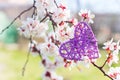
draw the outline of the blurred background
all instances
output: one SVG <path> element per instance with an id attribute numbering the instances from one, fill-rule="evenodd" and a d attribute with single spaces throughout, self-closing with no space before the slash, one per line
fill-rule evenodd
<path id="1" fill-rule="evenodd" d="M 23 77 L 22 78 L 21 72 L 23 71 L 21 71 L 25 61 L 27 52 L 28 50 L 27 46 L 28 42 L 26 38 L 20 36 L 17 31 L 17 27 L 21 26 L 18 19 L 12 26 L 1 35 L 0 36 L 0 80 L 41 80 L 40 76 L 42 71 L 43 71 L 42 67 L 39 64 L 39 58 L 30 56 L 30 60 L 26 70 L 25 76 Z M 109 39 L 114 38 L 114 40 L 119 40 L 120 38 L 120 0 L 65 0 L 65 2 L 70 10 L 71 10 L 72 15 L 76 16 L 78 19 L 78 13 L 80 10 L 81 9 L 87 9 L 92 11 L 95 15 L 94 24 L 91 25 L 100 45 Z M 4 28 L 21 12 L 25 9 L 32 5 L 33 0 L 0 0 L 0 31 Z M 76 68 L 71 71 L 70 71 L 67 69 L 63 69 L 63 68 L 58 70 L 58 74 L 60 74 L 65 77 L 65 80 L 97 80 L 109 80 L 109 79 L 103 76 L 101 72 L 99 72 L 96 68 L 92 67 L 89 69 L 87 69 L 81 66 L 82 70 L 83 69 L 80 73 Z M 99 51 L 103 54 L 105 54 L 100 60 L 98 64 L 102 64 L 103 60 L 103 58 L 104 60 L 106 55 L 105 52 L 102 50 Z M 21 18 L 24 19 L 29 16 L 31 11 L 28 11 L 30 12 L 24 14 Z M 61 0 L 55 0 L 59 2 Z M 107 66 L 106 69 L 108 69 Z"/>

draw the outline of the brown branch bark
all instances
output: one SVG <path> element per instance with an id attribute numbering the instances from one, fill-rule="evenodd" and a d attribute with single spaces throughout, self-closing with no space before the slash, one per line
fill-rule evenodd
<path id="1" fill-rule="evenodd" d="M 107 76 L 109 79 L 113 80 L 108 74 L 107 75 L 103 69 L 103 67 L 100 67 L 93 62 L 91 62 L 93 66 L 97 68 L 99 70 L 105 75 L 103 76 Z"/>
<path id="2" fill-rule="evenodd" d="M 22 69 L 22 75 L 23 77 L 26 69 L 26 67 L 29 61 L 29 58 L 31 50 L 31 46 L 30 46 L 29 50 L 27 56 L 25 63 Z M 32 44 L 32 35 L 29 40 L 30 41 L 30 45 Z"/>
<path id="3" fill-rule="evenodd" d="M 32 6 L 27 9 L 23 11 L 16 17 L 14 19 L 9 25 L 0 32 L 0 35 L 5 31 L 10 28 L 13 23 L 25 13 L 29 11 L 33 8 L 35 9 L 36 7 L 35 6 L 35 2 L 36 4 L 35 0 L 34 1 L 34 2 Z M 34 10 L 33 13 L 34 15 Z"/>
<path id="4" fill-rule="evenodd" d="M 54 2 L 57 8 L 59 8 L 58 4 L 57 4 L 56 0 L 54 0 Z"/>

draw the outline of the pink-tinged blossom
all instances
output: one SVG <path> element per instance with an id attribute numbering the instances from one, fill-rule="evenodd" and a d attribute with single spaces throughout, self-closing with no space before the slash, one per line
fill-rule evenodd
<path id="1" fill-rule="evenodd" d="M 55 66 L 58 67 L 63 67 L 64 61 L 64 59 L 59 55 L 58 54 L 55 58 Z"/>
<path id="2" fill-rule="evenodd" d="M 42 78 L 43 80 L 63 80 L 63 77 L 59 76 L 55 73 L 55 71 L 57 67 L 60 67 L 60 63 L 61 63 L 61 61 L 62 61 L 59 56 L 58 57 L 56 56 L 57 58 L 59 58 L 59 60 L 58 59 L 54 59 L 54 61 L 48 58 L 47 56 L 45 56 L 43 57 L 42 61 L 41 61 L 44 68 L 45 68 L 45 72 L 43 73 Z M 61 60 L 61 61 L 60 61 Z"/>
<path id="3" fill-rule="evenodd" d="M 113 42 L 113 37 L 111 40 L 104 43 L 104 45 L 103 49 L 107 50 L 108 51 L 113 51 L 114 49 L 114 45 L 117 43 Z"/>
<path id="4" fill-rule="evenodd" d="M 84 56 L 83 61 L 80 62 L 86 67 L 89 68 L 91 61 L 89 58 L 90 57 Z"/>
<path id="5" fill-rule="evenodd" d="M 63 66 L 64 62 L 63 58 L 58 55 L 57 54 L 54 58 L 53 56 L 51 60 L 49 57 L 45 56 L 43 56 L 43 58 L 41 62 L 41 63 L 45 69 L 46 68 L 48 70 L 54 70 L 58 68 L 59 67 Z"/>
<path id="6" fill-rule="evenodd" d="M 55 10 L 52 16 L 54 20 L 57 24 L 60 24 L 63 20 L 63 22 L 68 20 L 70 17 L 70 11 L 66 9 L 63 10 L 62 8 L 59 8 Z"/>
<path id="7" fill-rule="evenodd" d="M 89 23 L 94 23 L 93 20 L 93 19 L 95 16 L 96 15 L 92 14 L 90 10 L 85 10 L 87 9 L 83 10 L 80 10 L 79 14 L 78 12 L 79 16 L 80 16 Z"/>
<path id="8" fill-rule="evenodd" d="M 69 68 L 69 70 L 73 70 L 71 69 L 75 67 L 80 70 L 82 70 L 78 67 L 81 65 L 86 66 L 84 67 L 89 68 L 90 64 L 92 60 L 88 59 L 90 58 L 86 56 L 85 55 L 82 61 L 69 60 L 64 59 L 64 67 Z M 95 62 L 95 61 L 94 60 L 94 62 Z"/>
<path id="9" fill-rule="evenodd" d="M 108 72 L 108 75 L 114 80 L 120 80 L 120 67 L 114 67 L 116 68 L 112 67 L 111 67 Z"/>
<path id="10" fill-rule="evenodd" d="M 56 74 L 55 71 L 51 71 L 47 70 L 43 73 L 42 78 L 42 80 L 63 80 L 63 77 Z"/>
<path id="11" fill-rule="evenodd" d="M 36 41 L 32 41 L 32 43 L 28 43 L 30 44 L 28 46 L 32 53 L 39 53 L 37 51 L 36 44 L 37 46 L 37 42 Z"/>
<path id="12" fill-rule="evenodd" d="M 65 10 L 66 8 L 67 7 L 62 4 L 60 4 L 59 8 L 62 8 L 60 9 Z"/>
<path id="13" fill-rule="evenodd" d="M 72 39 L 74 37 L 74 33 L 75 27 L 73 26 L 69 27 L 67 27 L 66 30 L 66 32 L 69 37 L 69 39 Z"/>
<path id="14" fill-rule="evenodd" d="M 64 59 L 64 67 L 70 69 L 68 70 L 72 70 L 72 68 L 77 66 L 77 62 L 76 61 Z"/>
<path id="15" fill-rule="evenodd" d="M 119 59 L 118 54 L 120 49 L 119 40 L 117 43 L 112 41 L 114 40 L 112 38 L 111 40 L 104 43 L 104 45 L 103 49 L 104 49 L 110 54 L 107 54 L 108 59 L 107 60 L 108 65 L 110 66 L 114 63 L 118 63 Z"/>
<path id="16" fill-rule="evenodd" d="M 108 66 L 109 64 L 110 68 L 113 63 L 118 63 L 119 59 L 118 55 L 113 53 L 110 53 L 108 58 L 107 60 Z"/>
<path id="17" fill-rule="evenodd" d="M 44 36 L 46 32 L 47 29 L 48 31 L 48 27 L 46 23 L 40 23 L 39 20 L 35 19 L 35 20 L 32 18 L 27 18 L 27 20 L 23 22 L 22 21 L 22 26 L 17 29 L 21 32 L 20 33 L 24 35 L 25 37 L 30 38 L 30 36 L 35 37 L 37 37 Z"/>
<path id="18" fill-rule="evenodd" d="M 116 42 L 118 43 L 112 41 L 114 40 L 112 38 L 111 40 L 104 43 L 104 45 L 103 49 L 107 50 L 108 52 L 113 51 L 113 53 L 118 54 L 118 53 L 120 49 L 120 43 L 119 45 L 120 41 Z"/>
<path id="19" fill-rule="evenodd" d="M 73 25 L 77 25 L 78 21 L 76 18 L 74 18 L 70 20 L 69 19 L 69 23 L 72 23 Z"/>
<path id="20" fill-rule="evenodd" d="M 29 43 L 28 48 L 29 46 L 30 51 L 33 56 L 39 56 L 37 55 L 41 54 L 39 46 L 37 42 L 33 40 L 32 39 L 32 43 Z"/>
<path id="21" fill-rule="evenodd" d="M 43 58 L 41 62 L 43 66 L 45 69 L 54 71 L 58 66 L 57 67 L 55 63 L 57 62 L 55 61 L 54 61 L 45 56 L 43 56 Z"/>
<path id="22" fill-rule="evenodd" d="M 53 43 L 49 41 L 44 43 L 39 44 L 39 46 L 41 50 L 41 54 L 45 55 L 46 56 L 54 56 L 58 54 L 58 47 Z"/>
<path id="23" fill-rule="evenodd" d="M 54 0 L 36 0 L 36 5 L 35 5 L 37 8 L 37 12 L 38 16 L 42 19 L 46 14 L 45 8 L 46 9 L 51 12 L 55 12 L 54 11 L 56 8 L 55 3 L 54 5 Z"/>
<path id="24" fill-rule="evenodd" d="M 119 41 L 114 45 L 114 49 L 113 53 L 115 54 L 119 54 L 120 46 L 120 41 Z"/>
<path id="25" fill-rule="evenodd" d="M 57 40 L 60 40 L 58 41 L 63 42 L 74 37 L 74 31 L 75 27 L 73 26 L 70 27 L 68 24 L 65 24 L 61 26 L 57 26 L 59 27 L 57 28 L 55 34 L 56 32 L 56 36 Z"/>

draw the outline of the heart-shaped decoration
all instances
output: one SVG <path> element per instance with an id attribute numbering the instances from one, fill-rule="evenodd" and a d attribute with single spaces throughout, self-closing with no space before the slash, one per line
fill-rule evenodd
<path id="1" fill-rule="evenodd" d="M 59 49 L 59 52 L 62 57 L 66 59 L 73 60 L 83 60 L 85 56 L 89 57 L 89 59 L 95 59 L 99 57 L 99 53 L 98 48 L 97 41 L 93 32 L 90 26 L 87 26 L 89 25 L 85 22 L 81 22 L 79 23 L 75 26 L 74 37 L 75 38 L 71 39 L 68 41 L 62 44 L 61 45 Z"/>

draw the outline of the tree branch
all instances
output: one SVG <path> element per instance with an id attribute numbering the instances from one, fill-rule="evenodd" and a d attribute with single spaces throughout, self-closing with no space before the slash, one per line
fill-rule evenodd
<path id="1" fill-rule="evenodd" d="M 42 22 L 49 16 L 47 15 L 42 19 L 39 21 Z"/>
<path id="2" fill-rule="evenodd" d="M 46 17 L 45 18 L 49 17 L 49 19 L 52 23 L 53 29 L 55 33 L 55 26 L 57 26 L 57 23 L 53 20 L 52 15 L 53 13 L 47 11 L 47 9 L 45 9 L 46 13 Z M 44 18 L 43 19 L 44 21 Z"/>
<path id="3" fill-rule="evenodd" d="M 107 58 L 101 67 L 102 69 L 106 64 L 107 62 L 110 57 L 111 53 L 110 52 Z"/>
<path id="4" fill-rule="evenodd" d="M 34 1 L 34 2 L 32 6 L 27 9 L 23 11 L 16 17 L 14 19 L 9 25 L 0 32 L 0 35 L 5 31 L 10 28 L 13 23 L 25 13 L 29 11 L 33 8 L 35 8 L 35 0 Z M 33 13 L 34 15 L 34 12 Z"/>
<path id="5" fill-rule="evenodd" d="M 59 8 L 58 4 L 57 4 L 56 0 L 54 0 L 54 2 L 57 8 Z"/>
<path id="6" fill-rule="evenodd" d="M 23 77 L 26 69 L 26 67 L 28 63 L 30 54 L 30 49 L 27 55 L 27 58 L 24 65 L 22 69 L 22 75 Z"/>
<path id="7" fill-rule="evenodd" d="M 26 67 L 28 63 L 30 54 L 32 41 L 32 37 L 31 35 L 29 39 L 30 43 L 30 47 L 27 55 L 27 58 L 24 65 L 22 69 L 22 75 L 23 77 L 26 69 Z"/>
<path id="8" fill-rule="evenodd" d="M 36 1 L 34 0 L 33 5 L 33 9 L 34 7 L 32 17 L 38 16 L 37 15 L 37 9 L 35 5 L 36 3 Z"/>
<path id="9" fill-rule="evenodd" d="M 28 51 L 27 58 L 24 65 L 22 69 L 22 75 L 23 77 L 26 69 L 26 65 L 27 66 L 29 59 L 30 53 L 33 47 L 31 47 L 31 44 L 34 44 L 35 48 L 34 48 L 37 53 L 38 53 L 41 60 L 42 60 L 42 57 L 39 50 L 37 50 L 36 45 L 37 44 L 33 43 L 32 36 L 30 36 L 29 40 L 30 44 L 29 53 Z"/>
<path id="10" fill-rule="evenodd" d="M 101 71 L 104 75 L 105 77 L 106 75 L 109 79 L 113 80 L 108 74 L 107 75 L 103 69 L 103 66 L 102 68 L 97 65 L 93 62 L 90 63 L 94 64 L 92 65 Z"/>

